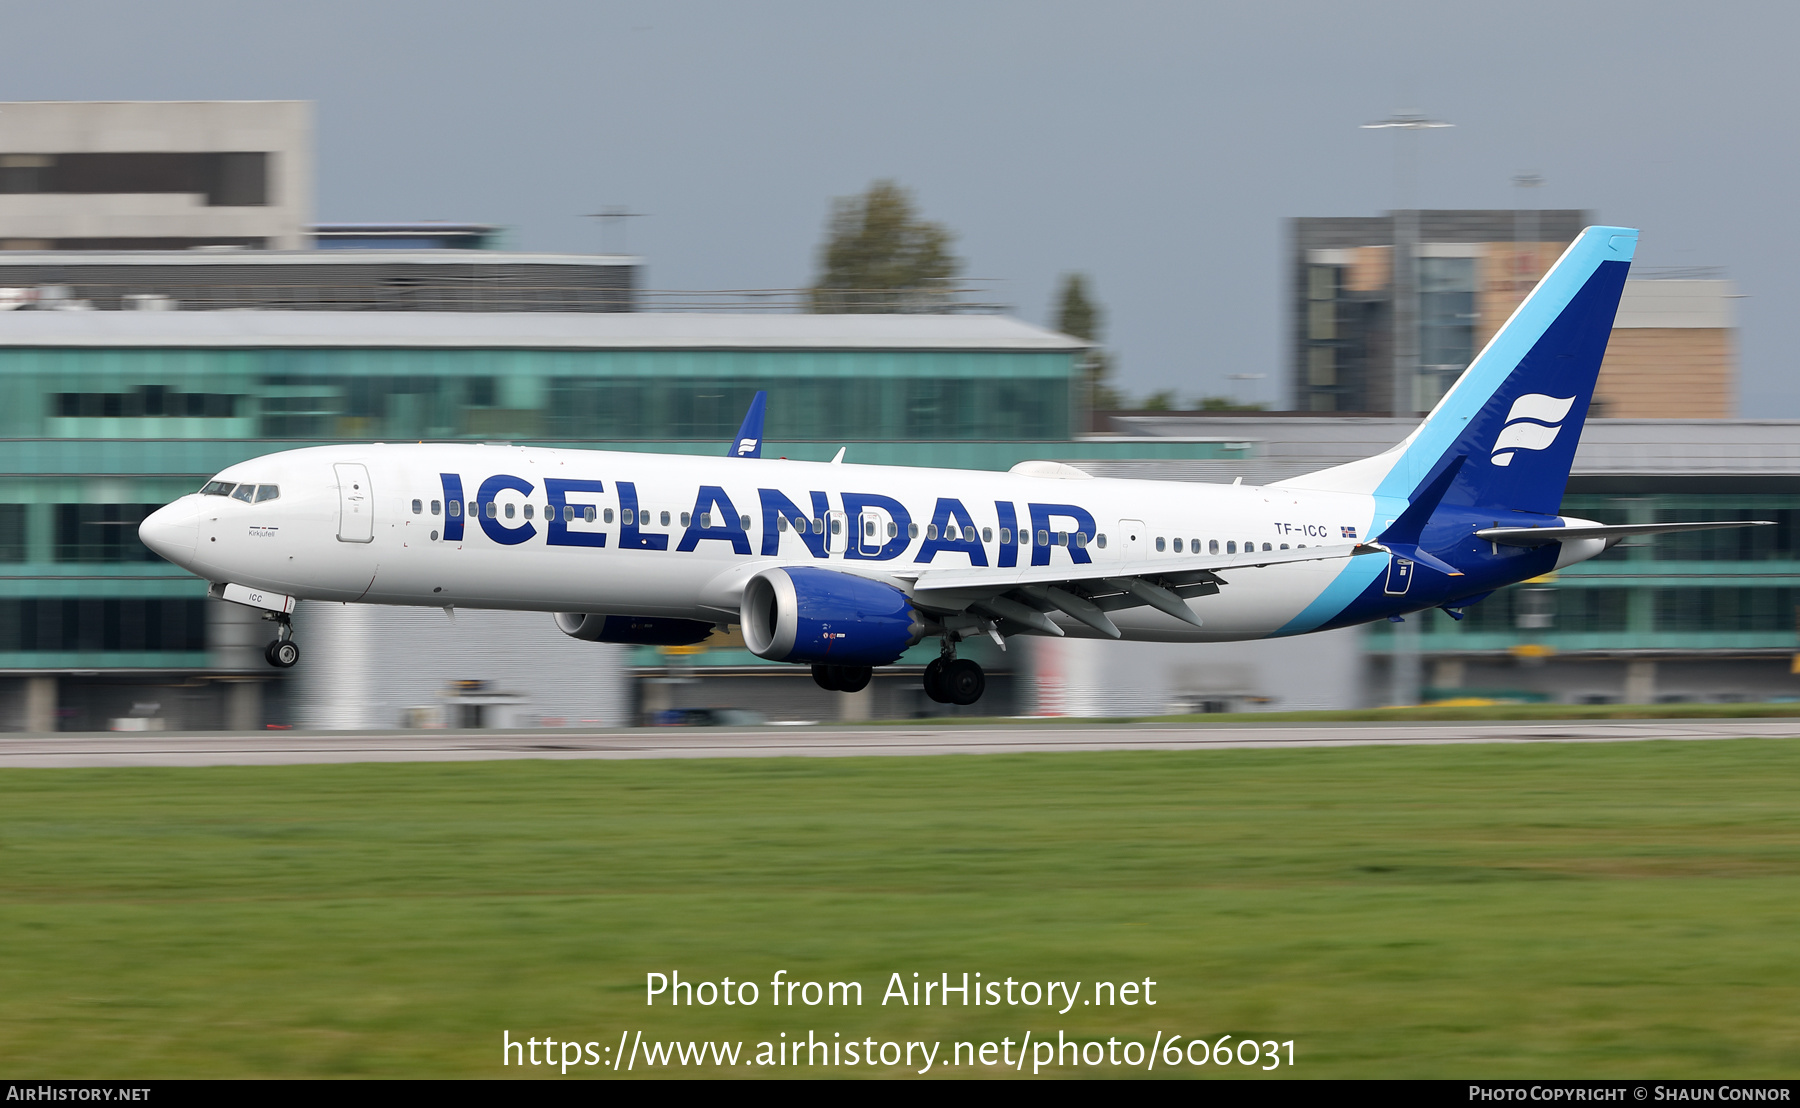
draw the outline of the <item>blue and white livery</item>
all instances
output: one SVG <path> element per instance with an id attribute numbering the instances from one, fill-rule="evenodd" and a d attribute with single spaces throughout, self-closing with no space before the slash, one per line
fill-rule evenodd
<path id="1" fill-rule="evenodd" d="M 821 686 L 854 692 L 911 645 L 936 638 L 942 656 L 926 670 L 925 691 L 940 702 L 973 703 L 986 683 L 978 665 L 955 656 L 959 641 L 1026 634 L 1183 642 L 1225 641 L 1299 634 L 1443 607 L 1455 614 L 1500 588 L 1597 555 L 1626 534 L 1752 524 L 1603 526 L 1557 514 L 1638 235 L 1627 228 L 1592 227 L 1580 235 L 1429 416 L 1405 441 L 1378 456 L 1263 487 L 1099 479 L 1055 462 L 1025 462 L 1005 473 L 828 463 L 762 459 L 764 396 L 759 393 L 725 458 L 462 444 L 331 446 L 276 453 L 237 465 L 143 521 L 139 535 L 155 552 L 212 582 L 212 596 L 258 608 L 278 627 L 267 658 L 279 667 L 299 659 L 288 621 L 296 599 L 553 612 L 563 633 L 593 641 L 674 644 L 701 641 L 717 626 L 741 624 L 747 647 L 765 659 L 811 665 Z"/>

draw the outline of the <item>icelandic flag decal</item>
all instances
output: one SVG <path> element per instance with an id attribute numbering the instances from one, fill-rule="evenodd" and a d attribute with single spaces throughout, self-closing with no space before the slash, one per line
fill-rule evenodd
<path id="1" fill-rule="evenodd" d="M 1356 528 L 1351 526 L 1341 526 L 1341 537 L 1348 539 L 1357 539 L 1357 534 Z"/>

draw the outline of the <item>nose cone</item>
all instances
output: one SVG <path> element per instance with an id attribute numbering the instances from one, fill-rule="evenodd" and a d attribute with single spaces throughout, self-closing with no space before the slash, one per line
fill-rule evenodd
<path id="1" fill-rule="evenodd" d="M 141 522 L 138 533 L 141 541 L 149 548 L 162 557 L 185 568 L 193 560 L 199 533 L 199 511 L 184 498 L 157 510 Z"/>

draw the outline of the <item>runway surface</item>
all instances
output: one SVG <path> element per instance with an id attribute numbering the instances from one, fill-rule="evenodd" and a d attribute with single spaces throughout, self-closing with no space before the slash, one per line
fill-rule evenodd
<path id="1" fill-rule="evenodd" d="M 1061 724 L 1039 721 L 973 726 L 917 724 L 855 727 L 660 728 L 604 731 L 552 730 L 496 732 L 447 731 L 126 733 L 0 737 L 0 768 L 331 764 L 367 762 L 451 762 L 521 759 L 586 760 L 697 758 L 897 756 L 1127 750 L 1188 751 L 1218 749 L 1536 742 L 1603 742 L 1800 737 L 1800 718 L 1739 719 L 1567 720 L 1483 722 L 1276 724 Z"/>

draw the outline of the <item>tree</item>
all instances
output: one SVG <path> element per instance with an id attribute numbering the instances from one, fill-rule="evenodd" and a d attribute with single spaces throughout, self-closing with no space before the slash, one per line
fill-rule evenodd
<path id="1" fill-rule="evenodd" d="M 960 261 L 949 251 L 953 235 L 939 224 L 918 217 L 911 194 L 891 180 L 877 180 L 864 194 L 834 200 L 826 241 L 820 253 L 820 276 L 811 290 L 812 311 L 820 313 L 933 311 L 942 309 L 952 299 L 950 285 L 960 271 Z"/>
<path id="2" fill-rule="evenodd" d="M 1057 304 L 1056 325 L 1059 332 L 1094 343 L 1087 353 L 1084 366 L 1090 411 L 1115 410 L 1124 407 L 1124 399 L 1108 382 L 1112 368 L 1111 359 L 1099 345 L 1103 319 L 1102 311 L 1089 295 L 1085 274 L 1071 273 L 1064 277 Z"/>

